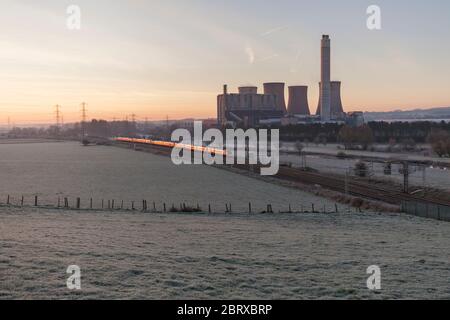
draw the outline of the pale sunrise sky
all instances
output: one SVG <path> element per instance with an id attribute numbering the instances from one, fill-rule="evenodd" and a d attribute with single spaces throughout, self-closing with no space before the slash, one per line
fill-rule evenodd
<path id="1" fill-rule="evenodd" d="M 341 1 L 265 0 L 164 0 L 0 0 L 0 124 L 6 123 L 8 117 L 15 123 L 53 122 L 54 105 L 61 104 L 65 122 L 80 120 L 80 102 L 88 102 L 89 118 L 120 119 L 133 113 L 141 120 L 147 117 L 151 119 L 198 117 L 216 117 L 216 97 L 227 82 L 230 91 L 237 91 L 237 86 L 251 84 L 262 88 L 262 82 L 282 81 L 289 85 L 309 85 L 309 105 L 314 112 L 317 105 L 320 58 L 320 39 L 322 34 L 330 34 L 332 41 L 332 79 L 343 81 L 342 96 L 346 111 L 357 110 L 379 111 L 425 107 L 450 106 L 450 0 L 417 1 L 395 0 L 345 0 Z M 366 26 L 366 8 L 372 4 L 380 5 L 382 12 L 382 31 L 369 31 Z M 73 3 L 81 8 L 81 31 L 70 31 L 66 25 L 66 9 Z"/>

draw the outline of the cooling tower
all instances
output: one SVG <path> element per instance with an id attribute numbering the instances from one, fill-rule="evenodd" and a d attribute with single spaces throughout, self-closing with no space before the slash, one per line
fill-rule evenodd
<path id="1" fill-rule="evenodd" d="M 238 87 L 239 93 L 240 94 L 257 94 L 258 89 L 257 87 L 249 86 Z"/>
<path id="2" fill-rule="evenodd" d="M 306 86 L 289 86 L 289 90 L 288 113 L 292 115 L 310 115 L 310 111 L 309 108 L 307 95 L 308 87 Z"/>
<path id="3" fill-rule="evenodd" d="M 336 118 L 340 118 L 344 112 L 341 99 L 341 82 L 339 81 L 332 81 L 331 84 L 331 110 L 332 116 Z"/>
<path id="4" fill-rule="evenodd" d="M 276 105 L 277 109 L 282 110 L 285 114 L 287 111 L 286 112 L 285 93 L 285 84 L 283 83 L 265 83 L 264 86 L 264 94 L 269 94 L 276 95 Z"/>
<path id="5" fill-rule="evenodd" d="M 320 114 L 323 121 L 331 121 L 331 85 L 330 81 L 331 73 L 331 44 L 330 39 L 328 35 L 323 35 L 321 43 L 321 82 L 322 84 L 320 88 Z"/>
<path id="6" fill-rule="evenodd" d="M 333 119 L 337 119 L 341 118 L 344 112 L 342 104 L 341 95 L 341 82 L 339 81 L 333 81 L 330 83 L 331 93 L 331 102 L 330 100 L 331 118 Z M 316 113 L 316 115 L 321 115 L 321 101 L 319 97 L 319 102 L 318 107 Z M 321 90 L 321 83 L 319 83 L 319 87 Z"/>

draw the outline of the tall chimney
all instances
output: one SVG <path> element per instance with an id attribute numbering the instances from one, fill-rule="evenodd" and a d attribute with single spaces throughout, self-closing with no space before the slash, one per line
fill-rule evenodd
<path id="1" fill-rule="evenodd" d="M 223 88 L 223 110 L 226 111 L 228 106 L 227 107 L 228 93 L 228 86 L 225 84 Z"/>
<path id="2" fill-rule="evenodd" d="M 330 39 L 328 35 L 323 35 L 321 43 L 321 75 L 320 98 L 320 112 L 322 121 L 331 121 L 331 58 L 331 46 Z"/>
<path id="3" fill-rule="evenodd" d="M 221 97 L 220 94 L 217 98 L 217 119 L 219 126 L 225 125 L 226 121 L 227 101 L 228 93 L 227 86 L 226 83 L 223 87 L 223 94 Z"/>

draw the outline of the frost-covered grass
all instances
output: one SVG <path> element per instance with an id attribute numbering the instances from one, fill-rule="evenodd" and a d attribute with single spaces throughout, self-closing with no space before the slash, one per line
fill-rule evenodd
<path id="1" fill-rule="evenodd" d="M 314 203 L 318 212 L 325 206 L 328 211 L 334 211 L 334 202 L 308 193 L 207 166 L 174 166 L 169 158 L 112 147 L 82 147 L 75 143 L 0 145 L 0 201 L 4 203 L 8 193 L 15 204 L 23 193 L 29 206 L 35 194 L 39 194 L 39 204 L 56 204 L 57 198 L 69 197 L 73 207 L 75 197 L 82 197 L 82 206 L 87 207 L 89 198 L 94 198 L 94 207 L 99 207 L 101 199 L 116 200 L 116 206 L 124 199 L 126 208 L 133 201 L 147 200 L 150 210 L 154 200 L 160 211 L 163 201 L 169 206 L 184 203 L 206 209 L 211 202 L 213 212 L 223 212 L 226 204 L 231 203 L 234 214 L 145 214 L 137 212 L 98 212 L 53 210 L 42 208 L 15 208 L 0 207 L 0 299 L 107 299 L 193 299 L 272 298 L 276 299 L 355 298 L 450 298 L 450 224 L 397 214 L 348 213 L 347 207 L 340 205 L 340 214 L 242 214 L 248 211 L 248 201 L 253 203 L 253 212 L 259 212 L 271 204 L 275 212 L 286 211 L 290 203 L 294 211 Z M 378 294 L 366 290 L 366 268 L 378 264 L 382 271 L 382 290 Z M 73 293 L 65 287 L 68 265 L 80 265 L 82 273 L 82 291 Z"/>
<path id="2" fill-rule="evenodd" d="M 294 299 L 334 298 L 339 299 L 450 298 L 450 224 L 397 214 L 305 214 L 243 215 L 158 214 L 48 211 L 44 209 L 14 209 L 0 208 L 0 299 L 211 299 L 253 298 Z M 380 265 L 382 273 L 382 290 L 377 294 L 366 289 L 366 268 L 371 265 Z M 82 274 L 82 291 L 72 292 L 66 288 L 66 267 L 73 264 L 80 265 Z"/>
<path id="3" fill-rule="evenodd" d="M 168 157 L 114 147 L 83 147 L 78 143 L 43 143 L 38 144 L 0 145 L 0 181 L 8 181 L 0 185 L 0 202 L 5 203 L 9 193 L 12 204 L 20 203 L 23 194 L 26 204 L 34 204 L 34 195 L 39 195 L 39 203 L 45 205 L 56 205 L 58 198 L 68 197 L 71 206 L 75 206 L 75 198 L 80 197 L 82 206 L 88 208 L 91 197 L 95 208 L 100 208 L 103 198 L 105 208 L 108 200 L 115 200 L 115 207 L 119 206 L 123 199 L 125 208 L 131 207 L 131 202 L 135 201 L 136 207 L 141 207 L 142 200 L 147 200 L 150 208 L 154 201 L 160 210 L 165 202 L 168 208 L 174 205 L 178 207 L 182 202 L 194 207 L 198 205 L 206 211 L 210 203 L 213 211 L 222 212 L 226 209 L 225 205 L 231 203 L 233 212 L 248 211 L 248 203 L 251 202 L 254 211 L 263 211 L 270 203 L 276 212 L 287 211 L 290 203 L 294 211 L 302 208 L 311 208 L 312 204 L 320 211 L 325 206 L 328 211 L 334 211 L 334 202 L 313 195 L 309 193 L 283 187 L 204 165 L 175 166 Z M 340 206 L 344 211 L 346 206 Z"/>

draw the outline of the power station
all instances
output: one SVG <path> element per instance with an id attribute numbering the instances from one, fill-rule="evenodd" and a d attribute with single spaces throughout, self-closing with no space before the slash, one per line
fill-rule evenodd
<path id="1" fill-rule="evenodd" d="M 224 85 L 223 93 L 218 96 L 217 101 L 217 106 L 218 122 L 219 126 L 242 124 L 248 126 L 256 126 L 262 124 L 288 124 L 322 122 L 339 122 L 346 121 L 348 118 L 344 110 L 341 99 L 341 81 L 331 81 L 331 41 L 329 35 L 323 35 L 321 41 L 321 81 L 319 84 L 319 100 L 317 109 L 315 114 L 311 114 L 308 99 L 308 86 L 302 85 L 288 86 L 288 102 L 286 105 L 285 94 L 285 83 L 279 82 L 263 83 L 264 93 L 258 95 L 258 87 L 252 86 L 247 86 L 238 88 L 238 93 L 229 93 L 227 85 Z M 352 119 L 357 115 L 362 117 L 362 113 L 352 113 Z"/>

